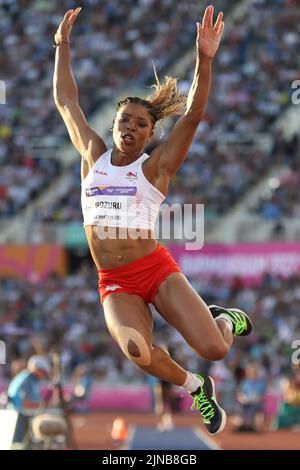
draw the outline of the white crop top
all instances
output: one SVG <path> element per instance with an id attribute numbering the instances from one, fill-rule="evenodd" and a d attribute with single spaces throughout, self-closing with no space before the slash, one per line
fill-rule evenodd
<path id="1" fill-rule="evenodd" d="M 112 149 L 109 149 L 102 155 L 97 160 L 82 183 L 81 198 L 84 226 L 90 225 L 94 225 L 140 229 L 154 230 L 155 221 L 161 204 L 166 197 L 146 179 L 142 170 L 142 164 L 150 156 L 144 153 L 141 157 L 131 164 L 124 166 L 118 166 L 112 165 L 111 160 Z"/>

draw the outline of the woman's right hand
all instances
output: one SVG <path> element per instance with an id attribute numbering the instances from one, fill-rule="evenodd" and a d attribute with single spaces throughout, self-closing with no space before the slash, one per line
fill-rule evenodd
<path id="1" fill-rule="evenodd" d="M 67 11 L 54 36 L 55 43 L 58 44 L 63 41 L 65 41 L 69 42 L 70 34 L 74 23 L 78 15 L 81 10 L 81 7 L 79 7 L 74 10 L 69 10 Z"/>

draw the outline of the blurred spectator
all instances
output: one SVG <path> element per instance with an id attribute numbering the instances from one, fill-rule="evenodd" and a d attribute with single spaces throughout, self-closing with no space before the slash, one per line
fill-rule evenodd
<path id="1" fill-rule="evenodd" d="M 257 364 L 249 364 L 245 370 L 245 376 L 240 383 L 237 395 L 238 400 L 242 408 L 242 424 L 238 430 L 248 432 L 262 430 L 262 421 L 259 427 L 257 422 L 259 413 L 261 414 L 263 409 L 263 399 L 266 389 L 266 385 L 265 378 L 261 376 L 259 369 Z"/>
<path id="2" fill-rule="evenodd" d="M 47 360 L 43 356 L 35 355 L 28 360 L 26 368 L 15 375 L 9 385 L 7 393 L 8 402 L 7 407 L 9 409 L 13 409 L 19 412 L 19 419 L 14 438 L 14 442 L 23 442 L 29 437 L 30 429 L 30 420 L 27 412 L 31 410 L 36 410 L 36 413 L 42 407 L 41 382 L 50 376 L 51 369 Z"/>
<path id="3" fill-rule="evenodd" d="M 27 368 L 27 365 L 25 360 L 21 358 L 17 358 L 19 359 L 14 359 L 11 363 L 11 378 L 13 378 Z"/>
<path id="4" fill-rule="evenodd" d="M 9 385 L 7 394 L 8 396 L 8 407 L 23 412 L 29 409 L 35 409 L 41 406 L 42 399 L 40 387 L 40 382 L 50 376 L 51 369 L 49 364 L 45 358 L 34 354 L 28 361 L 26 369 L 18 373 L 13 379 Z"/>
<path id="5" fill-rule="evenodd" d="M 283 401 L 280 407 L 277 423 L 279 429 L 284 428 L 293 428 L 299 431 L 300 429 L 300 371 L 299 367 L 294 370 L 292 377 L 283 379 L 282 383 L 283 393 Z"/>

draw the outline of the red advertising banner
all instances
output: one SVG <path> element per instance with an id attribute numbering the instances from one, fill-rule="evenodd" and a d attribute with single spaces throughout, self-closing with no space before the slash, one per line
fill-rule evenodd
<path id="1" fill-rule="evenodd" d="M 225 245 L 205 245 L 201 250 L 193 251 L 186 250 L 184 246 L 180 246 L 172 244 L 167 247 L 182 269 L 185 275 L 192 277 L 202 276 L 207 277 L 219 276 L 226 279 L 230 279 L 236 276 L 240 277 L 245 281 L 251 283 L 259 282 L 265 273 L 269 273 L 286 277 L 299 272 L 300 274 L 300 243 L 277 243 L 251 244 L 239 244 L 231 246 Z"/>

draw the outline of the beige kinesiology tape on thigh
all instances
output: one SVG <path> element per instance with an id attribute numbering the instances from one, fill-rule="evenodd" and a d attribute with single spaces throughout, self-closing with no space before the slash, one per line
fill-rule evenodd
<path id="1" fill-rule="evenodd" d="M 124 326 L 119 326 L 118 331 L 119 343 L 123 351 L 129 359 L 133 360 L 137 364 L 142 366 L 146 366 L 150 365 L 151 361 L 151 353 L 149 348 L 144 338 L 138 331 L 133 328 Z M 137 356 L 130 354 L 128 345 L 129 345 L 131 340 L 134 344 L 139 354 Z"/>

